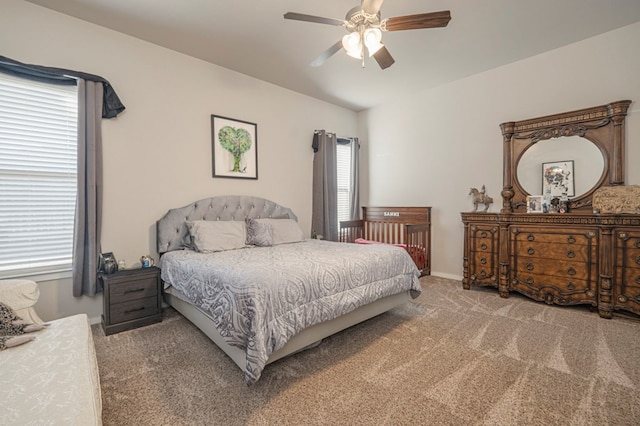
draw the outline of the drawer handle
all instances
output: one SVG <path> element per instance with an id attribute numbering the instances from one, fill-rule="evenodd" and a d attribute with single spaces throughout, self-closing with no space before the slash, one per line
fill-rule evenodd
<path id="1" fill-rule="evenodd" d="M 479 233 L 479 236 L 482 238 L 486 238 L 487 236 L 487 235 L 486 231 L 483 231 Z"/>
<path id="2" fill-rule="evenodd" d="M 481 247 L 482 250 L 486 250 L 488 247 L 486 243 L 482 243 L 480 247 Z"/>
<path id="3" fill-rule="evenodd" d="M 145 310 L 145 307 L 142 307 L 138 308 L 125 311 L 123 312 L 126 314 L 128 314 L 134 312 L 141 311 Z"/>
<path id="4" fill-rule="evenodd" d="M 576 256 L 574 251 L 573 250 L 569 250 L 568 252 L 567 250 L 567 257 L 570 258 L 574 258 Z"/>
<path id="5" fill-rule="evenodd" d="M 123 294 L 135 293 L 144 291 L 146 289 L 142 288 L 139 288 L 135 289 L 131 289 L 125 290 Z"/>
<path id="6" fill-rule="evenodd" d="M 530 271 L 532 271 L 534 269 L 534 265 L 531 263 L 527 263 L 526 265 L 526 269 Z"/>
<path id="7" fill-rule="evenodd" d="M 567 274 L 571 276 L 572 276 L 576 274 L 576 270 L 572 267 L 569 267 L 568 271 L 567 269 Z"/>
<path id="8" fill-rule="evenodd" d="M 533 277 L 529 277 L 526 279 L 526 283 L 529 284 L 533 284 L 534 282 L 534 281 Z"/>
<path id="9" fill-rule="evenodd" d="M 640 248 L 640 239 L 636 239 L 635 244 L 634 242 L 634 247 L 636 248 Z"/>
<path id="10" fill-rule="evenodd" d="M 528 234 L 527 239 L 529 241 L 534 241 L 535 239 L 535 238 L 533 234 Z"/>
<path id="11" fill-rule="evenodd" d="M 574 236 L 570 236 L 567 238 L 567 242 L 571 244 L 577 243 L 576 242 L 576 240 Z"/>
<path id="12" fill-rule="evenodd" d="M 480 263 L 483 265 L 485 265 L 487 262 L 486 257 L 485 259 L 484 257 L 480 259 Z"/>
<path id="13" fill-rule="evenodd" d="M 531 247 L 529 247 L 527 251 L 527 252 L 529 255 L 533 255 L 535 254 L 535 250 Z"/>
<path id="14" fill-rule="evenodd" d="M 575 290 L 575 284 L 572 282 L 568 282 L 567 285 L 567 289 L 571 290 Z"/>
<path id="15" fill-rule="evenodd" d="M 637 284 L 640 284 L 640 275 L 638 275 L 635 280 L 636 285 Z"/>
<path id="16" fill-rule="evenodd" d="M 635 261 L 635 264 L 636 262 L 639 266 L 640 264 L 640 256 L 638 256 Z"/>

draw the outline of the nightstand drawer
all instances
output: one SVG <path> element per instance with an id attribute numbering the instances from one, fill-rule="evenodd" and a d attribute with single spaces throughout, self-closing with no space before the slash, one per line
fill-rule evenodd
<path id="1" fill-rule="evenodd" d="M 112 323 L 118 323 L 132 320 L 158 314 L 158 306 L 156 296 L 110 305 L 110 317 Z"/>
<path id="2" fill-rule="evenodd" d="M 110 298 L 111 304 L 115 304 L 151 297 L 155 297 L 157 294 L 157 278 L 152 276 L 141 280 L 116 283 L 111 284 L 109 287 Z"/>

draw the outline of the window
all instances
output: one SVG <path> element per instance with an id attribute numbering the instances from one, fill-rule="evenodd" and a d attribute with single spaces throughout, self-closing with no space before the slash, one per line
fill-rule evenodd
<path id="1" fill-rule="evenodd" d="M 77 179 L 77 85 L 55 85 L 23 79 L 0 73 L 0 277 L 21 276 L 37 273 L 69 270 L 71 266 Z"/>
<path id="2" fill-rule="evenodd" d="M 352 162 L 351 157 L 352 153 L 351 144 L 341 143 L 341 141 L 350 142 L 350 140 L 339 139 L 337 146 L 336 160 L 337 162 L 337 203 L 338 229 L 339 227 L 339 222 L 342 221 L 350 220 L 350 204 L 352 187 L 351 189 L 351 166 Z"/>

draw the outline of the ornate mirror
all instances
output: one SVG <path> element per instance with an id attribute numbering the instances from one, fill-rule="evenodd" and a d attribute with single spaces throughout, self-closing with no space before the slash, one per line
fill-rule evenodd
<path id="1" fill-rule="evenodd" d="M 543 176 L 549 179 L 543 170 L 557 164 L 566 165 L 568 180 L 572 183 L 570 188 L 565 187 L 570 199 L 570 211 L 591 211 L 591 196 L 599 187 L 624 184 L 624 120 L 631 101 L 619 101 L 601 106 L 515 122 L 507 122 L 500 125 L 503 135 L 504 173 L 503 204 L 502 213 L 526 212 L 526 196 L 531 195 L 543 195 Z"/>

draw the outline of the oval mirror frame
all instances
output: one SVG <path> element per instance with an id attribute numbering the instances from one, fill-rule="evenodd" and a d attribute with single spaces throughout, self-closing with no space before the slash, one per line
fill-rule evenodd
<path id="1" fill-rule="evenodd" d="M 631 101 L 623 100 L 600 106 L 514 122 L 505 122 L 500 125 L 503 137 L 503 189 L 501 194 L 503 199 L 502 213 L 526 213 L 526 196 L 531 194 L 525 190 L 518 179 L 517 172 L 519 164 L 527 150 L 540 141 L 548 141 L 559 143 L 558 138 L 570 136 L 579 136 L 592 142 L 602 154 L 604 165 L 600 178 L 595 185 L 584 193 L 570 199 L 570 212 L 592 211 L 591 199 L 594 192 L 602 186 L 624 185 L 625 121 L 627 111 Z"/>

